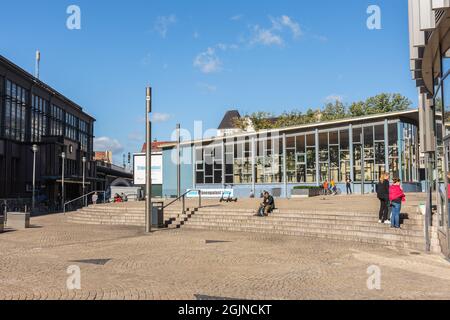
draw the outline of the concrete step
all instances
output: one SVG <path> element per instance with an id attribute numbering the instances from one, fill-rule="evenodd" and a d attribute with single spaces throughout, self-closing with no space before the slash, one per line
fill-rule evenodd
<path id="1" fill-rule="evenodd" d="M 349 234 L 343 233 L 336 233 L 322 232 L 314 230 L 307 230 L 295 229 L 291 230 L 287 229 L 283 230 L 254 227 L 240 227 L 225 225 L 219 225 L 221 226 L 213 225 L 208 226 L 202 225 L 197 225 L 190 222 L 183 228 L 194 230 L 209 230 L 233 232 L 246 232 L 257 233 L 274 234 L 290 236 L 297 236 L 318 238 L 336 240 L 340 240 L 367 243 L 377 244 L 385 246 L 392 246 L 402 248 L 408 248 L 423 251 L 425 247 L 424 240 L 416 239 L 409 241 L 390 235 L 386 235 L 382 237 L 375 235 L 359 234 L 357 235 L 353 233 Z M 432 240 L 432 248 L 433 252 L 440 252 L 439 244 L 436 240 Z"/>
<path id="2" fill-rule="evenodd" d="M 193 219 L 189 221 L 188 225 L 193 225 L 209 227 L 230 227 L 242 229 L 253 228 L 258 228 L 266 230 L 276 230 L 281 232 L 286 231 L 296 231 L 318 233 L 340 234 L 357 237 L 362 237 L 370 235 L 380 237 L 384 239 L 387 238 L 402 241 L 423 241 L 423 235 L 419 232 L 412 232 L 408 230 L 393 230 L 389 228 L 385 229 L 373 228 L 369 226 L 367 227 L 350 226 L 346 227 L 325 227 L 317 224 L 315 225 L 285 225 L 263 224 L 241 224 L 207 221 L 200 221 Z"/>
<path id="3" fill-rule="evenodd" d="M 380 224 L 377 222 L 372 223 L 360 222 L 355 222 L 323 220 L 293 219 L 289 221 L 281 219 L 259 218 L 258 217 L 243 219 L 234 219 L 227 217 L 219 217 L 213 218 L 204 216 L 200 214 L 191 218 L 190 222 L 213 222 L 219 224 L 250 225 L 274 225 L 282 227 L 285 226 L 293 226 L 318 227 L 336 229 L 355 230 L 359 228 L 364 229 L 378 231 L 384 231 L 392 229 L 388 225 Z M 403 225 L 401 231 L 409 234 L 423 236 L 423 229 L 421 226 L 411 225 Z M 435 227 L 433 231 L 437 230 Z"/>
<path id="4" fill-rule="evenodd" d="M 284 211 L 277 210 L 273 212 L 273 215 L 278 216 L 289 217 L 293 217 L 301 215 L 314 216 L 320 216 L 353 217 L 378 217 L 378 212 L 350 212 L 320 211 L 300 210 L 292 211 L 282 210 Z M 217 214 L 238 215 L 253 215 L 258 211 L 254 210 L 231 210 L 209 209 L 203 209 L 203 208 L 198 211 L 206 214 Z M 405 211 L 402 211 L 402 215 L 407 216 L 411 219 L 416 219 L 420 220 L 424 217 L 416 213 L 409 213 Z"/>
<path id="5" fill-rule="evenodd" d="M 269 219 L 284 221 L 311 220 L 326 222 L 331 221 L 340 221 L 343 223 L 357 222 L 366 223 L 378 223 L 378 216 L 346 216 L 329 214 L 325 215 L 305 214 L 274 214 L 269 216 L 268 220 Z M 255 218 L 253 214 L 238 214 L 219 212 L 206 212 L 200 211 L 199 215 L 212 218 L 219 217 L 225 217 L 230 219 L 243 220 Z M 410 218 L 402 220 L 405 225 L 410 225 L 423 226 L 423 220 L 419 219 L 408 219 Z"/>

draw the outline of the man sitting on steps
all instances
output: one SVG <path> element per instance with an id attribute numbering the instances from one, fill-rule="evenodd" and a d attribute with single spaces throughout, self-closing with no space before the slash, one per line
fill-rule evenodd
<path id="1" fill-rule="evenodd" d="M 262 217 L 265 216 L 267 217 L 270 213 L 272 213 L 275 208 L 275 202 L 273 196 L 271 196 L 267 191 L 265 192 L 264 193 L 263 202 L 260 207 L 258 214 L 258 215 Z"/>

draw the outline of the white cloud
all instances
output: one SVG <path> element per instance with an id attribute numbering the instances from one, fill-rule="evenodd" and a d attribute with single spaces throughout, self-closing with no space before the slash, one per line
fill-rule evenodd
<path id="1" fill-rule="evenodd" d="M 222 67 L 222 62 L 218 56 L 216 55 L 216 51 L 213 47 L 209 47 L 206 51 L 199 54 L 198 54 L 194 60 L 194 67 L 199 68 L 201 72 L 205 73 L 206 74 L 215 73 L 221 71 Z"/>
<path id="2" fill-rule="evenodd" d="M 167 122 L 171 117 L 171 115 L 166 113 L 153 113 L 151 116 L 151 120 L 154 122 L 158 123 Z"/>
<path id="3" fill-rule="evenodd" d="M 272 24 L 270 28 L 265 28 L 258 25 L 252 26 L 253 34 L 249 44 L 259 44 L 267 46 L 277 45 L 280 46 L 284 45 L 285 42 L 283 38 L 283 35 L 287 29 L 292 33 L 294 39 L 300 38 L 303 34 L 300 25 L 290 17 L 284 14 L 283 16 L 275 18 L 269 17 Z"/>
<path id="4" fill-rule="evenodd" d="M 244 16 L 242 14 L 238 14 L 233 16 L 229 19 L 233 21 L 238 21 L 243 19 Z"/>
<path id="5" fill-rule="evenodd" d="M 162 38 L 166 38 L 168 31 L 170 26 L 175 24 L 177 21 L 176 17 L 174 14 L 167 16 L 161 16 L 157 17 L 154 27 L 155 30 L 159 33 Z"/>
<path id="6" fill-rule="evenodd" d="M 292 34 L 295 39 L 299 38 L 303 33 L 301 29 L 300 25 L 291 18 L 288 16 L 284 15 L 274 20 L 272 20 L 274 25 L 274 26 L 278 24 L 282 27 L 279 28 L 283 29 L 283 27 L 286 27 L 291 30 Z"/>
<path id="7" fill-rule="evenodd" d="M 325 98 L 325 102 L 328 103 L 333 103 L 337 101 L 342 102 L 343 102 L 344 98 L 344 96 L 342 95 L 337 94 L 333 94 L 331 95 L 330 95 Z"/>
<path id="8" fill-rule="evenodd" d="M 219 72 L 222 70 L 222 61 L 219 57 L 217 53 L 219 51 L 237 50 L 240 47 L 236 44 L 232 44 L 218 43 L 217 45 L 210 47 L 205 51 L 197 55 L 194 60 L 194 67 L 199 68 L 201 72 L 207 74 Z"/>
<path id="9" fill-rule="evenodd" d="M 114 154 L 115 153 L 121 153 L 124 151 L 124 147 L 122 145 L 118 140 L 108 137 L 100 137 L 94 139 L 94 149 L 97 151 L 110 151 Z"/>
<path id="10" fill-rule="evenodd" d="M 204 91 L 208 93 L 213 93 L 217 91 L 217 87 L 213 85 L 206 83 L 198 83 L 197 86 Z"/>
<path id="11" fill-rule="evenodd" d="M 231 50 L 235 50 L 239 48 L 239 46 L 235 44 L 228 44 L 220 43 L 216 45 L 216 49 L 217 48 L 223 51 Z"/>
<path id="12" fill-rule="evenodd" d="M 254 34 L 250 42 L 250 44 L 261 44 L 266 46 L 277 45 L 281 46 L 285 43 L 281 36 L 277 34 L 271 29 L 264 29 L 257 25 L 253 27 Z"/>

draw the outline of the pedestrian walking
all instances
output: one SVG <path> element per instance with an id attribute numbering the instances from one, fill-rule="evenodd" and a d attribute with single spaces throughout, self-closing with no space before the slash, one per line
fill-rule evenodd
<path id="1" fill-rule="evenodd" d="M 352 193 L 352 184 L 353 182 L 350 177 L 347 177 L 346 181 L 346 185 L 347 195 L 351 195 Z"/>
<path id="2" fill-rule="evenodd" d="M 393 180 L 393 184 L 390 188 L 390 200 L 392 204 L 392 210 L 391 227 L 394 228 L 399 229 L 400 227 L 400 218 L 402 205 L 406 200 L 406 198 L 403 190 L 401 186 L 401 182 L 400 179 L 396 178 Z"/>
<path id="3" fill-rule="evenodd" d="M 388 173 L 384 173 L 386 174 L 381 175 L 380 180 L 376 187 L 377 196 L 380 202 L 379 220 L 379 224 L 380 223 L 390 224 L 391 222 L 389 219 L 389 209 L 390 205 L 389 192 L 390 185 L 389 181 L 390 177 Z"/>
<path id="4" fill-rule="evenodd" d="M 98 201 L 98 194 L 96 193 L 94 193 L 91 200 L 92 200 L 93 205 L 96 205 Z"/>

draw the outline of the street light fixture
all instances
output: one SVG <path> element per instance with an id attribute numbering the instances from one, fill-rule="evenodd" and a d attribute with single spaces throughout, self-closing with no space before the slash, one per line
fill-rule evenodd
<path id="1" fill-rule="evenodd" d="M 36 199 L 36 176 L 36 155 L 39 150 L 38 146 L 35 143 L 32 147 L 33 155 L 33 171 L 32 190 L 32 211 L 33 213 L 35 209 Z"/>
<path id="2" fill-rule="evenodd" d="M 151 132 L 152 128 L 150 118 L 150 114 L 152 111 L 152 88 L 147 86 L 146 91 L 146 204 L 145 208 L 146 224 L 146 233 L 150 233 L 152 228 L 152 189 L 151 166 L 151 156 L 152 142 Z"/>
<path id="3" fill-rule="evenodd" d="M 61 189 L 61 199 L 62 203 L 61 204 L 62 210 L 64 210 L 65 198 L 65 177 L 65 163 L 66 153 L 64 152 L 63 151 L 61 155 L 62 161 L 62 172 Z"/>
<path id="4" fill-rule="evenodd" d="M 83 196 L 86 196 L 85 188 L 86 188 L 85 182 L 85 178 L 86 166 L 87 159 L 84 155 L 84 157 L 82 157 L 83 169 L 83 186 L 82 188 L 83 192 Z M 87 198 L 85 198 L 85 207 L 87 204 Z"/>

